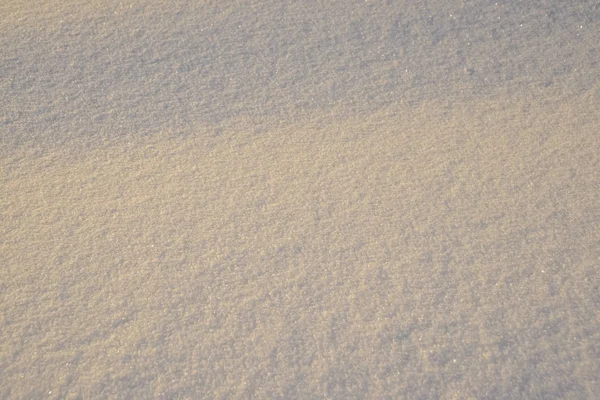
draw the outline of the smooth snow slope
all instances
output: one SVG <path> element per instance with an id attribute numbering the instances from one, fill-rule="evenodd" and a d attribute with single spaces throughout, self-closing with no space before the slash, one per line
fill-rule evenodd
<path id="1" fill-rule="evenodd" d="M 600 5 L 595 1 L 440 1 L 416 2 L 286 1 L 204 2 L 48 0 L 34 3 L 6 0 L 0 4 L 0 210 L 0 398 L 375 398 L 438 399 L 490 398 L 593 399 L 600 396 L 600 66 Z"/>

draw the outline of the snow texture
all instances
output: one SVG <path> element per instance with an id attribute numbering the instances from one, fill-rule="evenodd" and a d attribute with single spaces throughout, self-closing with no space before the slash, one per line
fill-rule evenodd
<path id="1" fill-rule="evenodd" d="M 600 4 L 595 0 L 286 1 L 45 0 L 33 2 L 2 0 L 0 12 L 0 398 L 198 398 L 363 399 L 597 399 L 600 394 Z"/>

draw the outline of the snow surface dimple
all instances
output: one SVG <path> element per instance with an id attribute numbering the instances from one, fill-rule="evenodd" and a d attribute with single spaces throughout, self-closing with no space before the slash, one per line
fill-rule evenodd
<path id="1" fill-rule="evenodd" d="M 505 4 L 485 1 L 412 3 L 344 2 L 212 2 L 108 1 L 90 4 L 53 0 L 26 6 L 16 1 L 2 2 L 1 12 L 0 129 L 0 398 L 200 397 L 207 398 L 591 398 L 600 391 L 598 304 L 600 150 L 597 57 L 599 7 L 590 1 Z"/>

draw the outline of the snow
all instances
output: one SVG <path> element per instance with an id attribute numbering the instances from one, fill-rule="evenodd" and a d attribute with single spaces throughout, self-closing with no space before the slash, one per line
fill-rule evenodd
<path id="1" fill-rule="evenodd" d="M 0 4 L 0 208 L 0 398 L 487 398 L 596 398 L 600 392 L 600 190 L 600 83 L 599 78 L 600 6 L 593 0 L 516 2 L 467 1 L 389 2 L 369 1 L 103 1 L 46 0 L 32 4 L 9 0 Z"/>

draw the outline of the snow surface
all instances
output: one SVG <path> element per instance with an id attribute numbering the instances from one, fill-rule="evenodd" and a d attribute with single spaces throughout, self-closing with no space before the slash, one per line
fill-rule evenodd
<path id="1" fill-rule="evenodd" d="M 376 1 L 150 1 L 2 0 L 0 10 L 0 398 L 220 398 L 592 399 L 600 397 L 600 4 L 595 0 L 490 1 L 486 0 Z"/>

